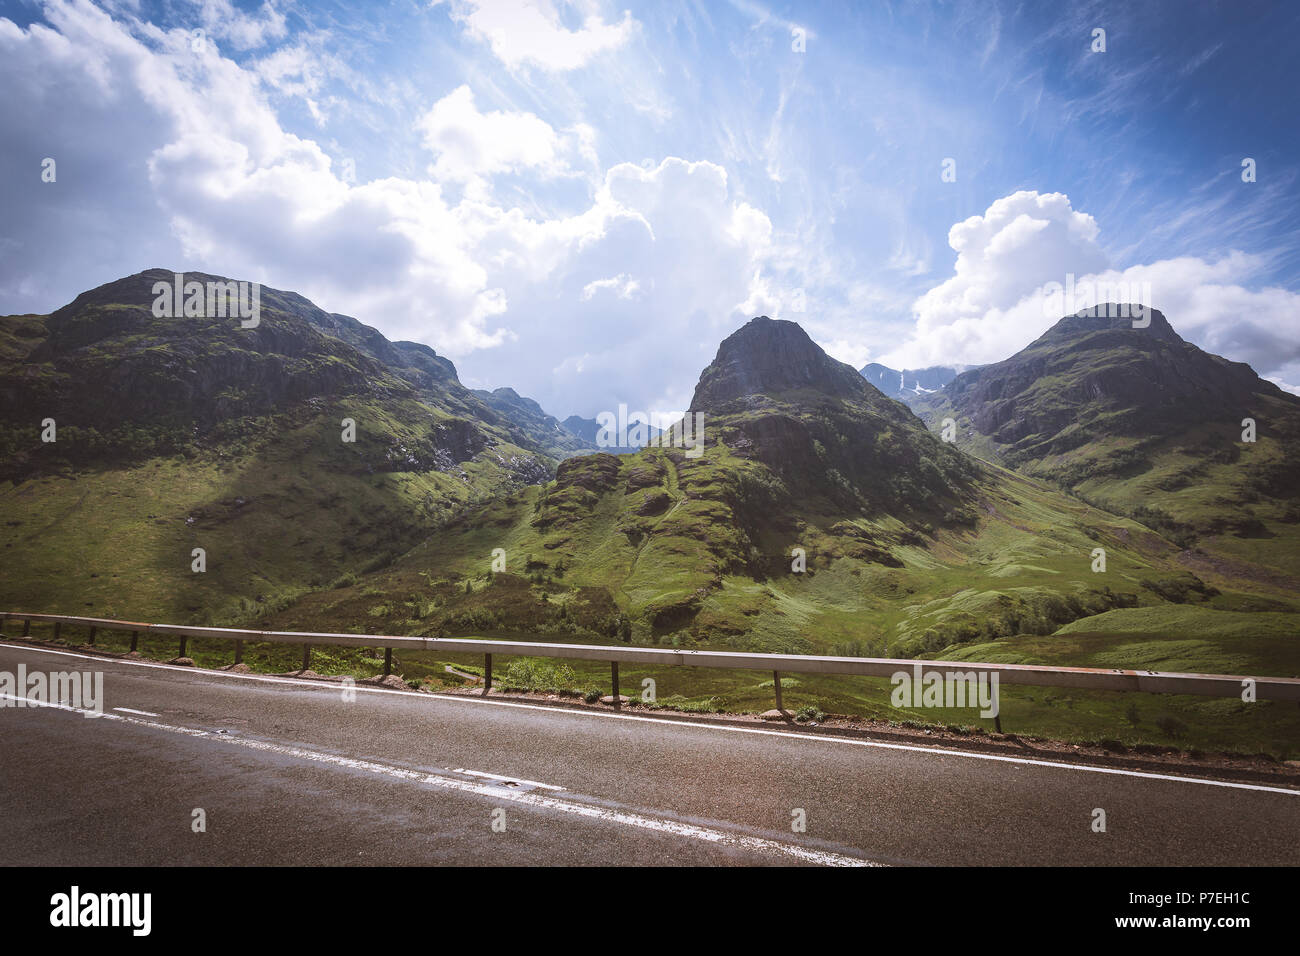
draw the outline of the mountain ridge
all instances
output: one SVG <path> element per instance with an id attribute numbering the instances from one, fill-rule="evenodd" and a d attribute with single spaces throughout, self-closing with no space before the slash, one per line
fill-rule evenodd
<path id="1" fill-rule="evenodd" d="M 184 620 L 239 620 L 309 589 L 388 561 L 477 503 L 553 476 L 557 459 L 579 443 L 507 408 L 491 406 L 460 384 L 453 364 L 425 345 L 392 342 L 357 320 L 320 309 L 299 294 L 260 286 L 260 321 L 245 328 L 238 317 L 155 315 L 153 285 L 174 280 L 168 270 L 149 270 L 89 289 L 47 316 L 0 317 L 0 479 L 0 505 L 10 518 L 0 531 L 7 567 L 0 589 L 11 602 L 55 608 L 66 591 L 103 610 Z M 190 573 L 187 555 L 198 546 L 211 556 L 204 574 Z M 192 281 L 231 281 L 208 273 L 186 273 Z M 70 554 L 92 554 L 99 558 L 65 563 Z"/>
<path id="2" fill-rule="evenodd" d="M 420 633 L 453 634 L 467 628 L 571 633 L 686 646 L 716 646 L 795 652 L 934 652 L 956 641 L 1021 632 L 1045 633 L 1064 622 L 1109 609 L 1165 600 L 1159 593 L 1201 594 L 1199 580 L 1169 567 L 1176 548 L 1136 522 L 1103 513 L 1036 482 L 965 456 L 933 435 L 906 406 L 879 393 L 853 369 L 828 357 L 797 325 L 757 317 L 723 341 L 713 362 L 701 372 L 692 405 L 704 418 L 705 441 L 700 456 L 672 446 L 571 458 L 560 464 L 553 482 L 483 504 L 337 598 L 310 595 L 265 622 L 275 628 L 310 628 L 341 607 L 360 609 L 362 593 L 400 593 L 425 576 L 440 576 L 438 605 Z M 1100 541 L 1110 552 L 1114 589 L 1089 573 L 1086 557 Z M 482 555 L 501 551 L 503 564 L 486 573 Z M 799 357 L 783 369 L 775 359 L 786 353 Z"/>
<path id="3" fill-rule="evenodd" d="M 422 402 L 461 421 L 505 429 L 505 436 L 519 446 L 556 459 L 583 449 L 549 424 L 545 415 L 530 415 L 523 399 L 516 403 L 487 402 L 460 383 L 453 363 L 425 344 L 390 340 L 375 329 L 347 315 L 326 312 L 298 293 L 260 286 L 261 317 L 255 327 L 242 328 L 237 318 L 153 316 L 154 282 L 173 283 L 171 270 L 151 269 L 89 289 L 47 316 L 20 317 L 35 343 L 0 366 L 0 418 L 13 422 L 40 412 L 41 419 L 58 409 L 70 424 L 115 432 L 155 426 L 165 447 L 181 446 L 189 439 L 190 422 L 202 435 L 221 423 L 259 415 L 287 404 L 350 394 L 381 399 L 404 397 Z M 467 458 L 490 443 L 487 438 L 447 446 L 450 453 Z M 189 272 L 185 279 L 203 284 L 238 281 L 207 273 Z M 474 426 L 454 425 L 445 433 L 452 442 L 469 438 Z M 91 376 L 98 382 L 91 399 L 82 403 L 79 383 Z M 133 443 L 118 439 L 115 444 L 124 451 Z M 13 373 L 22 365 L 21 385 Z"/>
<path id="4" fill-rule="evenodd" d="M 1181 338 L 1163 313 L 1152 308 L 1148 327 L 1135 327 L 1121 305 L 1112 303 L 1063 317 L 1034 342 L 1005 360 L 962 373 L 942 389 L 918 403 L 918 410 L 936 432 L 948 418 L 957 426 L 958 445 L 981 456 L 1059 484 L 1111 510 L 1140 515 L 1184 544 L 1227 533 L 1242 537 L 1293 533 L 1300 485 L 1300 400 L 1260 377 L 1249 366 L 1208 353 Z M 1255 422 L 1255 441 L 1243 441 L 1246 420 Z M 1300 570 L 1300 561 L 1285 560 L 1291 572 Z M 1266 549 L 1253 548 L 1254 560 L 1263 557 Z"/>

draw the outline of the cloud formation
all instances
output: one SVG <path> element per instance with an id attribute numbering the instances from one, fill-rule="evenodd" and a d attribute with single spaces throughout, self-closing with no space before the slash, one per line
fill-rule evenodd
<path id="1" fill-rule="evenodd" d="M 455 181 L 476 180 L 507 172 L 531 171 L 546 176 L 556 175 L 568 169 L 561 157 L 561 138 L 549 124 L 531 113 L 499 111 L 480 112 L 475 105 L 473 93 L 467 85 L 462 85 L 438 101 L 417 123 L 425 145 L 437 158 L 431 173 L 434 179 Z"/>
<path id="2" fill-rule="evenodd" d="M 258 0 L 177 0 L 163 5 L 49 0 L 29 27 L 0 18 L 1 168 L 6 214 L 0 226 L 0 311 L 49 311 L 88 287 L 149 267 L 217 272 L 295 290 L 397 337 L 425 342 L 454 359 L 467 384 L 514 387 L 561 416 L 616 407 L 681 407 L 720 339 L 757 313 L 795 319 L 839 358 L 909 365 L 995 361 L 1023 346 L 1052 322 L 1033 297 L 1070 273 L 1152 282 L 1153 298 L 1186 337 L 1283 381 L 1300 382 L 1294 295 L 1281 288 L 1300 266 L 1289 221 L 1296 178 L 1279 156 L 1261 154 L 1261 182 L 1233 189 L 1239 157 L 1182 172 L 1149 160 L 1149 150 L 1111 132 L 1085 150 L 1062 148 L 1059 101 L 1040 101 L 1044 78 L 1007 57 L 1014 18 L 1005 19 L 996 55 L 968 75 L 969 89 L 935 88 L 925 56 L 942 47 L 958 69 L 970 50 L 968 31 L 939 17 L 908 27 L 882 11 L 809 11 L 809 52 L 792 51 L 789 26 L 751 2 L 630 15 L 609 0 L 521 4 L 465 0 L 395 7 L 381 24 L 360 13 Z M 954 213 L 989 206 L 949 231 L 956 262 L 951 275 L 934 278 L 936 244 Z M 960 184 L 943 184 L 913 157 L 964 155 Z M 987 191 L 1026 179 L 1067 183 L 1081 210 L 1061 193 Z M 881 35 L 898 49 L 864 56 L 862 41 Z M 58 161 L 57 183 L 41 183 L 42 159 Z"/>
<path id="3" fill-rule="evenodd" d="M 736 309 L 754 301 L 772 225 L 763 211 L 734 197 L 722 166 L 676 158 L 597 170 L 593 132 L 581 126 L 560 130 L 526 111 L 481 109 L 469 85 L 456 86 L 424 111 L 415 130 L 429 160 L 428 174 L 358 181 L 321 143 L 284 130 L 268 98 L 287 76 L 303 74 L 300 57 L 270 55 L 240 66 L 211 43 L 195 50 L 187 30 L 117 20 L 83 0 L 61 0 L 46 10 L 51 25 L 23 29 L 0 19 L 0 81 L 22 93 L 5 106 L 5 124 L 20 141 L 57 143 L 58 182 L 39 184 L 40 158 L 3 151 L 3 174 L 37 184 L 14 198 L 0 266 L 0 293 L 25 311 L 46 311 L 72 296 L 51 301 L 51 288 L 77 291 L 149 267 L 211 271 L 301 292 L 330 311 L 352 314 L 392 337 L 422 341 L 455 358 L 471 385 L 512 385 L 561 413 L 683 399 L 721 336 L 744 318 Z M 495 181 L 521 175 L 530 184 L 568 176 L 586 193 L 567 214 L 520 208 L 497 193 Z M 625 373 L 634 366 L 647 370 L 635 383 Z"/>
<path id="4" fill-rule="evenodd" d="M 1263 257 L 1233 251 L 1212 261 L 1196 257 L 1181 257 L 1121 268 L 1111 262 L 1099 242 L 1100 230 L 1094 218 L 1073 208 L 1065 194 L 1021 191 L 994 201 L 984 213 L 952 226 L 948 242 L 957 254 L 953 275 L 918 298 L 912 306 L 916 324 L 908 340 L 879 360 L 894 367 L 991 363 L 1010 356 L 1047 330 L 1062 315 L 1062 299 L 1051 286 L 1096 284 L 1098 288 L 1150 289 L 1150 305 L 1164 312 L 1181 336 L 1209 351 L 1250 363 L 1260 374 L 1281 384 L 1300 382 L 1300 295 L 1277 287 L 1256 287 L 1267 265 Z"/>
<path id="5" fill-rule="evenodd" d="M 619 48 L 628 40 L 637 24 L 628 11 L 618 23 L 607 23 L 599 13 L 596 3 L 580 0 L 562 5 L 582 18 L 578 29 L 567 29 L 562 20 L 560 7 L 549 0 L 452 0 L 452 16 L 474 37 L 487 43 L 496 57 L 510 69 L 531 66 L 553 71 L 571 70 L 584 66 L 596 55 Z"/>

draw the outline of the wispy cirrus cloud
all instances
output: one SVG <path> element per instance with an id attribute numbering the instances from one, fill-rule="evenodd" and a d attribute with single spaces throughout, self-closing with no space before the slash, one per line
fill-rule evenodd
<path id="1" fill-rule="evenodd" d="M 618 21 L 607 22 L 600 13 L 598 4 L 577 0 L 450 0 L 451 16 L 473 37 L 488 44 L 493 54 L 510 69 L 529 67 L 558 71 L 572 70 L 585 66 L 593 57 L 622 47 L 638 24 L 627 11 Z M 580 17 L 580 25 L 569 29 L 561 15 L 567 9 Z"/>

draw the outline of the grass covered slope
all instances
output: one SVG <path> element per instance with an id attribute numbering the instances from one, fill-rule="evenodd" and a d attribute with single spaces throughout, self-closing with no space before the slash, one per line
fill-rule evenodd
<path id="1" fill-rule="evenodd" d="M 441 636 L 476 635 L 586 643 L 629 642 L 649 646 L 892 656 L 1297 676 L 1295 606 L 1215 589 L 1177 566 L 1177 548 L 1137 522 L 1099 511 L 1036 480 L 994 466 L 971 486 L 978 513 L 972 525 L 915 530 L 896 519 L 793 510 L 736 508 L 742 489 L 773 480 L 763 466 L 718 445 L 693 462 L 672 448 L 578 458 L 562 463 L 556 482 L 489 503 L 428 538 L 396 563 L 344 587 L 309 594 L 262 622 L 273 628 Z M 1006 686 L 1001 693 L 1005 729 L 1078 742 L 1110 740 L 1133 746 L 1182 747 L 1294 756 L 1300 713 L 1277 704 Z M 785 679 L 785 706 L 921 725 L 986 726 L 968 711 L 894 709 L 888 681 L 798 674 Z M 658 706 L 704 711 L 761 711 L 773 706 L 770 674 L 622 666 L 626 688 L 654 679 Z M 502 686 L 585 694 L 608 692 L 608 667 L 597 664 L 502 659 L 497 664 Z M 481 658 L 409 653 L 398 664 L 403 677 L 434 689 L 450 686 L 444 667 L 481 665 Z M 791 570 L 790 548 L 807 549 L 807 571 Z M 1105 573 L 1092 572 L 1092 552 L 1100 546 L 1108 553 Z M 505 551 L 505 572 L 491 571 L 496 548 Z"/>
<path id="2" fill-rule="evenodd" d="M 1144 522 L 1102 510 L 1046 481 L 943 444 L 911 411 L 823 353 L 795 324 L 758 318 L 724 341 L 695 392 L 690 413 L 704 415 L 703 454 L 672 446 L 551 460 L 520 429 L 519 420 L 552 427 L 527 401 L 498 389 L 491 404 L 459 386 L 450 364 L 431 351 L 378 339 L 347 317 L 273 311 L 275 335 L 263 353 L 227 328 L 151 326 L 152 316 L 123 319 L 115 302 L 93 304 L 85 327 L 105 334 L 52 341 L 47 317 L 0 320 L 0 387 L 21 390 L 21 377 L 45 380 L 6 423 L 25 442 L 0 493 L 0 601 L 8 607 L 156 620 L 259 624 L 273 629 L 423 635 L 466 635 L 802 653 L 1077 663 L 1291 673 L 1296 603 L 1282 572 L 1266 594 L 1248 559 L 1187 552 Z M 1223 702 L 1165 700 L 1094 695 L 1007 688 L 1002 721 L 1015 732 L 1283 751 L 1300 721 L 1275 707 L 1236 713 Z M 628 687 L 655 679 L 659 704 L 691 710 L 765 710 L 772 705 L 771 675 L 625 667 Z M 886 681 L 796 674 L 786 685 L 787 706 L 913 722 L 972 723 L 971 713 L 896 711 Z M 89 393 L 111 370 L 102 355 L 131 355 L 132 322 L 149 328 L 141 382 L 168 398 L 155 415 L 117 395 L 95 407 Z M 608 676 L 603 666 L 519 661 L 498 663 L 506 685 L 599 694 Z M 410 653 L 397 661 L 399 674 L 430 687 L 459 686 L 475 659 Z M 373 674 L 382 662 L 368 652 L 322 649 L 312 666 L 329 673 Z M 60 442 L 42 446 L 30 421 L 42 402 L 54 402 Z M 295 650 L 248 648 L 254 666 L 287 671 Z M 226 663 L 229 648 L 194 641 L 196 659 Z M 339 440 L 344 417 L 357 422 L 356 442 Z M 190 570 L 194 547 L 206 550 L 207 572 Z M 1105 570 L 1094 570 L 1096 549 L 1105 549 Z"/>
<path id="3" fill-rule="evenodd" d="M 1197 599 L 1205 590 L 1195 578 L 1173 567 L 1174 548 L 1139 524 L 1092 509 L 1043 485 L 1008 473 L 992 473 L 971 487 L 980 514 L 967 526 L 913 528 L 895 518 L 802 509 L 791 499 L 749 497 L 774 482 L 766 468 L 718 445 L 693 462 L 674 449 L 648 449 L 634 455 L 582 457 L 564 462 L 554 483 L 487 504 L 419 544 L 390 568 L 365 577 L 352 587 L 305 597 L 272 620 L 277 626 L 312 629 L 327 622 L 413 634 L 513 631 L 628 639 L 654 644 L 743 648 L 785 652 L 914 655 L 992 636 L 1052 632 L 1063 623 L 1116 607 L 1167 602 L 1169 596 Z M 1095 547 L 1107 548 L 1107 572 L 1093 573 L 1091 553 Z M 793 548 L 805 550 L 806 571 L 793 570 Z M 505 573 L 492 573 L 495 549 L 504 551 Z"/>
<path id="4" fill-rule="evenodd" d="M 937 432 L 946 417 L 956 420 L 958 447 L 1062 486 L 1097 506 L 1136 518 L 1189 550 L 1183 559 L 1188 568 L 1217 581 L 1251 580 L 1258 591 L 1283 597 L 1300 589 L 1300 400 L 1258 377 L 1248 366 L 1206 353 L 1180 338 L 1160 312 L 1152 310 L 1150 327 L 1134 329 L 1130 318 L 1110 318 L 1102 307 L 1064 318 L 1030 346 L 1005 361 L 961 374 L 942 390 L 917 402 L 918 411 Z M 1243 419 L 1255 422 L 1255 441 L 1243 441 Z"/>
<path id="5" fill-rule="evenodd" d="M 223 445 L 101 469 L 65 469 L 0 486 L 0 549 L 6 568 L 0 579 L 0 602 L 7 608 L 200 623 L 235 623 L 277 607 L 304 591 L 384 564 L 473 503 L 535 479 L 536 456 L 514 446 L 499 444 L 446 470 L 411 467 L 379 469 L 365 459 L 366 448 L 341 444 L 336 423 L 343 410 L 387 430 L 394 408 L 364 403 L 322 408 L 319 415 L 265 420 L 260 433 L 244 435 L 237 446 Z M 404 429 L 372 437 L 371 452 L 406 434 Z M 206 572 L 191 571 L 193 548 L 206 551 Z"/>
<path id="6" fill-rule="evenodd" d="M 724 342 L 714 363 L 702 374 L 691 409 L 705 414 L 704 454 L 694 457 L 681 448 L 650 448 L 622 456 L 600 454 L 565 460 L 552 483 L 488 503 L 422 542 L 392 567 L 337 593 L 310 595 L 273 619 L 277 626 L 311 629 L 328 621 L 421 634 L 493 630 L 790 652 L 916 655 L 974 640 L 1021 633 L 1046 634 L 1081 616 L 1203 592 L 1200 581 L 1174 567 L 1175 547 L 1137 522 L 1115 517 L 1002 467 L 980 465 L 937 440 L 904 405 L 884 397 L 851 369 L 827 357 L 797 326 L 759 318 Z M 1106 573 L 1092 572 L 1092 553 L 1099 546 L 1107 551 Z M 383 600 L 357 601 L 357 591 Z"/>
<path id="7" fill-rule="evenodd" d="M 51 315 L 0 318 L 0 478 L 0 550 L 7 570 L 0 578 L 0 603 L 31 610 L 75 609 L 183 621 L 235 621 L 266 612 L 309 588 L 382 565 L 473 504 L 552 475 L 555 462 L 523 431 L 461 386 L 451 363 L 423 345 L 392 343 L 356 320 L 324 312 L 296 294 L 263 288 L 259 326 L 243 329 L 238 318 L 155 317 L 152 283 L 171 280 L 171 273 L 153 270 L 94 289 Z M 206 550 L 207 571 L 191 571 L 193 548 Z M 43 419 L 56 421 L 56 441 L 41 441 Z M 345 418 L 355 424 L 355 441 L 345 441 Z"/>
<path id="8" fill-rule="evenodd" d="M 1296 612 L 1257 611 L 1252 613 L 1219 609 L 1232 604 L 1219 597 L 1204 603 L 1117 609 L 1067 624 L 1050 636 L 1019 636 L 994 642 L 973 644 L 944 654 L 945 659 L 1197 673 L 1300 677 L 1300 650 Z M 1016 715 L 1014 726 L 1031 727 L 1035 733 L 1066 739 L 1111 737 L 1129 744 L 1150 743 L 1240 752 L 1264 752 L 1293 759 L 1300 751 L 1300 707 L 1276 701 L 1244 702 L 1238 699 L 1169 695 L 1070 692 L 1045 688 L 1007 688 L 1003 690 L 1006 708 Z"/>

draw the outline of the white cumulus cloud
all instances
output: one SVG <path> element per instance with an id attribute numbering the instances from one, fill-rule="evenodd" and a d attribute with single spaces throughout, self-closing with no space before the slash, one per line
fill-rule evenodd
<path id="1" fill-rule="evenodd" d="M 560 138 L 549 124 L 531 113 L 499 111 L 482 112 L 476 107 L 473 94 L 468 86 L 462 85 L 437 102 L 417 123 L 425 145 L 437 157 L 433 170 L 434 178 L 461 181 L 490 176 L 498 173 L 531 170 L 554 176 L 565 168 L 560 156 Z"/>
<path id="2" fill-rule="evenodd" d="M 1300 380 L 1300 295 L 1280 288 L 1256 286 L 1267 265 L 1260 257 L 1233 250 L 1213 260 L 1188 256 L 1121 268 L 1110 262 L 1099 241 L 1100 227 L 1090 215 L 1073 209 L 1066 195 L 1021 191 L 995 201 L 982 216 L 975 216 L 953 226 L 948 242 L 958 254 L 953 275 L 914 301 L 915 326 L 909 339 L 878 361 L 894 367 L 987 363 L 1002 360 L 1030 343 L 1062 316 L 1064 296 L 1051 294 L 1069 283 L 1132 290 L 1165 314 L 1180 336 L 1209 351 L 1251 364 L 1259 374 L 1280 383 Z"/>
<path id="3" fill-rule="evenodd" d="M 332 145 L 286 131 L 275 109 L 287 82 L 308 81 L 308 60 L 297 52 L 298 38 L 241 66 L 212 44 L 195 53 L 187 31 L 114 16 L 82 0 L 54 0 L 45 9 L 47 24 L 24 28 L 0 17 L 0 83 L 14 95 L 0 99 L 0 122 L 8 133 L 0 151 L 0 182 L 29 182 L 39 176 L 39 155 L 9 144 L 41 142 L 58 163 L 58 182 L 6 192 L 6 224 L 0 228 L 0 310 L 46 312 L 101 283 L 151 267 L 213 272 L 302 293 L 329 311 L 353 315 L 395 339 L 419 340 L 454 358 L 468 384 L 513 386 L 561 416 L 618 406 L 681 408 L 721 338 L 748 317 L 736 308 L 762 289 L 773 227 L 765 213 L 736 194 L 722 165 L 669 157 L 655 164 L 596 167 L 596 134 L 581 122 L 560 130 L 530 112 L 480 110 L 469 86 L 456 88 L 424 114 L 416 156 L 430 148 L 434 171 L 354 181 Z M 555 176 L 575 176 L 566 213 L 524 208 L 502 196 L 529 195 Z M 498 194 L 493 176 L 508 172 L 522 179 L 525 189 Z M 455 199 L 447 187 L 478 184 Z"/>
<path id="4" fill-rule="evenodd" d="M 599 5 L 588 0 L 558 5 L 550 0 L 452 0 L 452 17 L 463 24 L 469 34 L 489 44 L 494 55 L 510 69 L 533 66 L 552 71 L 567 71 L 583 66 L 598 54 L 618 48 L 628 41 L 637 23 L 626 10 L 618 22 L 606 22 L 599 12 Z M 574 30 L 565 26 L 562 9 L 580 19 L 581 25 Z"/>

